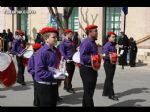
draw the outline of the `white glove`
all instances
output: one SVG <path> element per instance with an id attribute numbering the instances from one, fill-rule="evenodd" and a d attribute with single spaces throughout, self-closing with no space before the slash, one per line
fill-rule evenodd
<path id="1" fill-rule="evenodd" d="M 68 77 L 70 75 L 66 72 L 64 75 Z"/>
<path id="2" fill-rule="evenodd" d="M 119 45 L 119 48 L 123 48 L 123 45 Z"/>
<path id="3" fill-rule="evenodd" d="M 100 55 L 104 58 L 106 55 L 107 54 L 104 54 Z"/>
<path id="4" fill-rule="evenodd" d="M 54 79 L 63 79 L 61 80 L 65 79 L 64 73 L 63 75 L 60 71 L 59 73 L 53 75 Z"/>
<path id="5" fill-rule="evenodd" d="M 72 62 L 72 60 L 67 60 L 67 64 L 68 63 Z"/>
<path id="6" fill-rule="evenodd" d="M 124 51 L 125 50 L 121 50 L 119 55 L 123 55 Z"/>
<path id="7" fill-rule="evenodd" d="M 18 57 L 21 57 L 23 55 L 21 54 L 17 54 Z"/>

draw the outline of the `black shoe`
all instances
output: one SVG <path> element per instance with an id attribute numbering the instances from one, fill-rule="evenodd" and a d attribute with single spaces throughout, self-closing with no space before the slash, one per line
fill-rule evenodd
<path id="1" fill-rule="evenodd" d="M 25 86 L 27 84 L 24 82 L 22 82 L 21 85 Z"/>
<path id="2" fill-rule="evenodd" d="M 20 84 L 24 86 L 27 84 L 25 82 L 18 81 L 16 82 Z"/>
<path id="3" fill-rule="evenodd" d="M 17 80 L 16 82 L 20 84 L 23 83 L 21 81 Z"/>
<path id="4" fill-rule="evenodd" d="M 65 87 L 62 89 L 67 90 L 67 88 Z"/>
<path id="5" fill-rule="evenodd" d="M 58 102 L 62 102 L 63 100 L 63 98 L 59 97 L 57 99 Z"/>
<path id="6" fill-rule="evenodd" d="M 118 97 L 114 96 L 109 96 L 108 98 L 115 101 L 119 101 Z"/>
<path id="7" fill-rule="evenodd" d="M 130 67 L 135 67 L 135 65 L 130 65 Z"/>
<path id="8" fill-rule="evenodd" d="M 70 88 L 72 89 L 68 89 L 67 92 L 75 94 L 75 93 L 74 89 Z"/>

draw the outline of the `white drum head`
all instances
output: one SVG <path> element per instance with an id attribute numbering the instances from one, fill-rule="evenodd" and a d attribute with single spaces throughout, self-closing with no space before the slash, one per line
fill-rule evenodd
<path id="1" fill-rule="evenodd" d="M 23 57 L 28 58 L 30 58 L 33 54 L 33 50 L 26 50 L 24 54 L 23 53 Z"/>
<path id="2" fill-rule="evenodd" d="M 1 53 L 0 51 L 0 71 L 2 72 L 7 69 L 9 65 L 10 65 L 12 61 L 11 57 L 7 54 L 5 53 Z"/>
<path id="3" fill-rule="evenodd" d="M 76 63 L 80 63 L 80 52 L 76 52 L 73 56 L 73 61 Z"/>

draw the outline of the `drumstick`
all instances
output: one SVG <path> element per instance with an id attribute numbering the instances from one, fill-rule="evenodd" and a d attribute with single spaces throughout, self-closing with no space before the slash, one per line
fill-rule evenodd
<path id="1" fill-rule="evenodd" d="M 22 52 L 21 53 L 23 56 L 24 52 L 26 52 L 26 51 L 30 46 L 29 45 L 31 45 L 29 42 L 28 47 L 27 45 L 25 49 L 24 48 Z"/>

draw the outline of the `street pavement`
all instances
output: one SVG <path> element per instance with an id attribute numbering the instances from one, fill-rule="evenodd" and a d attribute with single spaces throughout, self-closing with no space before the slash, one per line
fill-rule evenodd
<path id="1" fill-rule="evenodd" d="M 98 78 L 96 87 L 94 95 L 94 102 L 95 106 L 134 106 L 138 107 L 143 106 L 150 106 L 150 66 L 145 64 L 141 64 L 136 67 L 130 68 L 132 67 L 126 66 L 124 70 L 123 70 L 121 66 L 117 65 L 117 67 L 114 79 L 114 89 L 119 98 L 119 101 L 113 101 L 109 99 L 106 97 L 102 97 L 103 85 L 104 85 L 105 75 L 104 69 L 102 64 L 101 68 L 98 72 Z M 25 80 L 27 84 L 26 86 L 22 86 L 17 83 L 13 85 L 13 86 L 9 88 L 4 88 L 1 84 L 0 87 L 0 106 L 33 106 L 33 84 L 31 75 L 25 70 Z M 62 98 L 63 98 L 63 102 L 59 102 L 57 106 L 81 107 L 82 105 L 83 87 L 81 79 L 79 74 L 79 70 L 80 69 L 76 68 L 72 83 L 74 90 L 75 88 L 76 93 L 74 94 L 68 93 L 64 90 L 63 89 L 63 81 L 59 89 L 59 93 Z"/>

